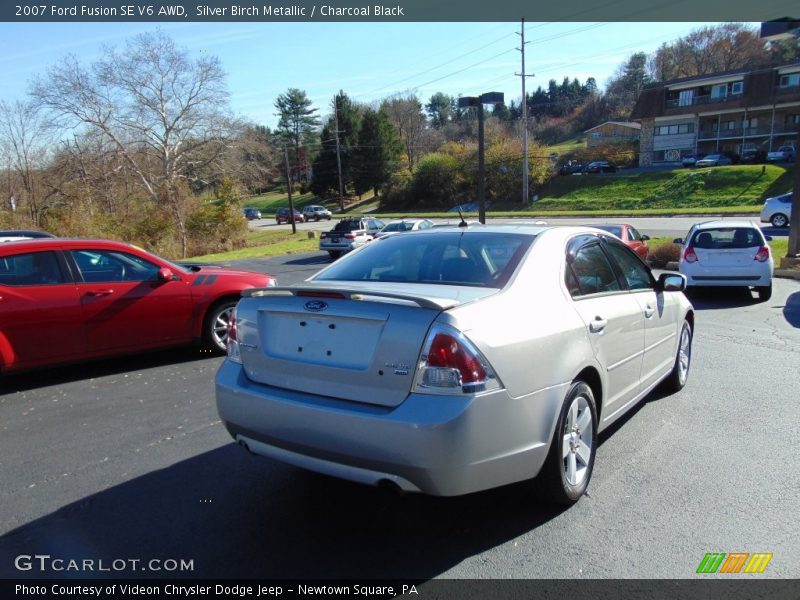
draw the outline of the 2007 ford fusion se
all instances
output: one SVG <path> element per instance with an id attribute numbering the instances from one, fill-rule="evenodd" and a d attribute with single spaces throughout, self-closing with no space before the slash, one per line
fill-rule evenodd
<path id="1" fill-rule="evenodd" d="M 695 311 L 683 293 L 687 282 L 681 274 L 666 273 L 656 279 L 641 259 L 618 239 L 592 228 L 517 225 L 438 228 L 379 239 L 335 262 L 299 286 L 245 291 L 231 323 L 227 357 L 216 375 L 217 409 L 229 433 L 251 452 L 325 474 L 374 485 L 388 483 L 404 490 L 444 496 L 459 495 L 526 480 L 552 500 L 570 505 L 586 491 L 595 461 L 598 433 L 617 420 L 660 383 L 673 392 L 685 386 L 690 366 Z"/>

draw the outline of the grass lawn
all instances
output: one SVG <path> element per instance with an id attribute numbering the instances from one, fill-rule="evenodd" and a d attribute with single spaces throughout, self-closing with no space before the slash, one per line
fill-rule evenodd
<path id="1" fill-rule="evenodd" d="M 559 155 L 567 154 L 580 149 L 586 148 L 586 140 L 584 134 L 576 134 L 576 135 L 557 144 L 547 147 L 547 151 L 550 153 L 555 153 Z"/>
<path id="2" fill-rule="evenodd" d="M 593 175 L 577 175 L 553 178 L 539 193 L 540 199 L 536 204 L 538 210 L 581 210 L 711 208 L 739 205 L 760 205 L 765 198 L 779 194 L 791 189 L 792 172 L 785 167 L 773 165 L 739 165 L 706 169 L 678 169 L 646 172 Z"/>
<path id="3" fill-rule="evenodd" d="M 243 206 L 252 206 L 259 209 L 262 213 L 272 215 L 280 208 L 289 206 L 288 198 L 285 189 L 280 191 L 275 190 L 249 198 L 243 202 Z M 315 195 L 309 192 L 305 194 L 293 193 L 292 199 L 295 209 L 301 210 L 304 205 L 316 203 L 317 199 Z"/>
<path id="4" fill-rule="evenodd" d="M 289 230 L 252 232 L 247 237 L 248 247 L 229 252 L 192 257 L 193 260 L 201 260 L 215 262 L 265 257 L 317 251 L 320 243 L 318 238 L 308 238 L 308 231 L 298 231 L 295 235 Z"/>

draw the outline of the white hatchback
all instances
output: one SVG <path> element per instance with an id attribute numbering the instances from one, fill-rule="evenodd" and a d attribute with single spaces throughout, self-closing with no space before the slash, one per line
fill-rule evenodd
<path id="1" fill-rule="evenodd" d="M 766 238 L 756 224 L 749 221 L 720 220 L 696 224 L 690 230 L 685 239 L 677 238 L 675 242 L 683 245 L 679 265 L 680 272 L 686 276 L 688 286 L 739 286 L 754 287 L 761 301 L 767 301 L 771 296 L 774 265 L 772 254 Z"/>

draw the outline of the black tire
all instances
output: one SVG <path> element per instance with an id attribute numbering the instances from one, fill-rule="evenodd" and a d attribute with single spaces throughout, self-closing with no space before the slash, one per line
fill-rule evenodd
<path id="1" fill-rule="evenodd" d="M 220 354 L 225 354 L 227 350 L 227 325 L 232 309 L 236 306 L 238 299 L 227 298 L 219 301 L 210 307 L 206 315 L 203 328 L 203 342 L 205 347 L 213 352 Z"/>
<path id="2" fill-rule="evenodd" d="M 687 381 L 691 365 L 691 359 L 693 332 L 690 323 L 684 320 L 679 338 L 678 348 L 676 352 L 675 362 L 672 370 L 663 383 L 663 388 L 666 393 L 676 393 L 683 389 Z"/>
<path id="3" fill-rule="evenodd" d="M 772 226 L 778 228 L 782 228 L 788 226 L 789 220 L 787 216 L 781 213 L 775 213 L 771 218 L 771 222 Z"/>
<path id="4" fill-rule="evenodd" d="M 755 288 L 758 295 L 759 300 L 763 302 L 770 300 L 772 293 L 772 282 L 767 286 L 759 286 Z"/>
<path id="5" fill-rule="evenodd" d="M 582 380 L 573 382 L 565 397 L 556 425 L 549 452 L 541 472 L 534 482 L 538 495 L 544 500 L 565 506 L 573 504 L 584 494 L 590 481 L 596 454 L 597 442 L 597 419 L 596 405 L 593 393 L 589 385 Z M 582 443 L 587 448 L 588 456 L 584 455 L 582 460 L 579 449 Z M 584 414 L 588 409 L 590 421 L 586 424 Z M 580 422 L 585 425 L 579 430 L 574 429 Z M 564 447 L 569 446 L 565 455 Z M 573 405 L 577 406 L 573 414 Z M 572 475 L 567 474 L 572 470 Z"/>

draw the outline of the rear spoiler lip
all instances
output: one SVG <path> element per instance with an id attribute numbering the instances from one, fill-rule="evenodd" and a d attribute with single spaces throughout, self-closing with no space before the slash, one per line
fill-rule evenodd
<path id="1" fill-rule="evenodd" d="M 254 288 L 242 290 L 242 298 L 277 296 L 275 297 L 297 296 L 301 293 L 340 293 L 347 299 L 355 301 L 368 301 L 370 297 L 393 299 L 414 303 L 421 308 L 439 311 L 449 309 L 462 303 L 455 300 L 442 298 L 437 300 L 406 294 L 368 290 L 346 287 L 325 286 L 327 287 L 298 286 L 286 287 Z"/>

